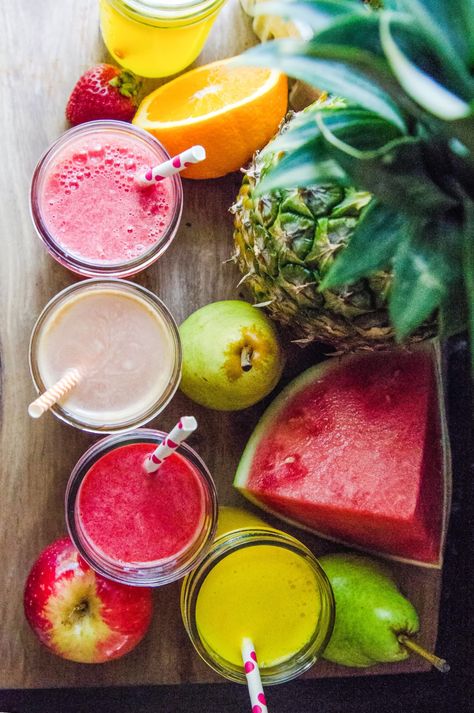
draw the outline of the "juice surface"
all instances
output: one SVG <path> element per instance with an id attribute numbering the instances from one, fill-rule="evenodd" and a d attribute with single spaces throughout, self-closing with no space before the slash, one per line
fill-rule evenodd
<path id="1" fill-rule="evenodd" d="M 186 21 L 177 22 L 171 19 L 156 21 L 137 21 L 114 9 L 108 0 L 100 0 L 100 20 L 103 39 L 110 53 L 118 63 L 143 77 L 163 77 L 177 73 L 192 63 L 201 51 L 216 17 L 216 13 L 209 15 L 203 19 L 186 24 Z"/>
<path id="2" fill-rule="evenodd" d="M 84 377 L 60 402 L 62 406 L 79 418 L 92 424 L 116 423 L 139 417 L 154 405 L 167 388 L 172 378 L 175 361 L 175 348 L 169 328 L 159 314 L 144 299 L 111 288 L 87 291 L 74 295 L 50 315 L 40 333 L 37 350 L 37 366 L 42 379 L 47 388 L 57 382 L 68 368 L 75 367 L 82 371 Z"/>
<path id="3" fill-rule="evenodd" d="M 112 559 L 126 563 L 150 562 L 174 557 L 191 545 L 200 533 L 205 518 L 205 497 L 200 475 L 193 465 L 179 454 L 175 453 L 168 457 L 156 473 L 148 473 L 143 466 L 146 456 L 155 451 L 156 445 L 148 443 L 134 443 L 119 447 L 102 456 L 89 470 L 80 487 L 77 504 L 79 518 L 85 532 L 95 546 Z"/>
<path id="4" fill-rule="evenodd" d="M 292 551 L 273 545 L 253 545 L 232 552 L 217 563 L 208 574 L 201 586 L 196 603 L 196 623 L 201 638 L 209 648 L 227 661 L 238 666 L 242 665 L 240 646 L 243 638 L 248 636 L 254 642 L 260 667 L 268 667 L 286 660 L 302 649 L 310 640 L 318 624 L 320 613 L 320 602 L 318 584 L 313 570 L 303 558 Z"/>
<path id="5" fill-rule="evenodd" d="M 47 168 L 40 197 L 41 213 L 45 226 L 57 244 L 67 253 L 77 258 L 99 265 L 111 265 L 130 261 L 145 254 L 161 240 L 169 225 L 173 198 L 170 178 L 145 188 L 138 186 L 134 179 L 135 174 L 161 162 L 160 155 L 140 140 L 117 131 L 109 130 L 76 137 L 53 158 Z"/>

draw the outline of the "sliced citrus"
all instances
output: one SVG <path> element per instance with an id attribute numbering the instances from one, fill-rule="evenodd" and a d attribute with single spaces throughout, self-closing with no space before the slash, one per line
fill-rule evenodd
<path id="1" fill-rule="evenodd" d="M 152 133 L 165 147 L 172 156 L 196 144 L 202 144 L 208 156 L 204 162 L 189 167 L 183 174 L 187 178 L 215 178 L 239 169 L 249 161 L 255 151 L 263 147 L 275 133 L 287 109 L 287 78 L 279 72 L 270 69 L 237 66 L 227 59 L 196 68 L 163 85 L 148 95 L 141 103 L 133 120 L 134 124 Z"/>

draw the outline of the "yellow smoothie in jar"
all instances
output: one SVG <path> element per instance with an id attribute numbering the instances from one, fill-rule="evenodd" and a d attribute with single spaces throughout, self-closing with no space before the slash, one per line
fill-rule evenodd
<path id="1" fill-rule="evenodd" d="M 220 508 L 216 541 L 207 557 L 198 569 L 186 578 L 182 592 L 182 610 L 185 626 L 198 652 L 211 667 L 231 680 L 244 682 L 241 645 L 244 638 L 250 638 L 255 645 L 263 683 L 276 683 L 294 678 L 312 665 L 327 642 L 333 626 L 334 604 L 329 583 L 310 551 L 296 539 L 267 525 L 251 513 L 234 508 Z"/>
<path id="2" fill-rule="evenodd" d="M 107 48 L 116 61 L 126 68 L 143 77 L 163 77 L 178 73 L 193 62 L 201 52 L 210 30 L 225 0 L 99 0 L 101 32 Z"/>
<path id="3" fill-rule="evenodd" d="M 196 605 L 196 619 L 199 632 L 210 648 L 215 651 L 224 659 L 236 665 L 241 665 L 241 643 L 244 637 L 251 638 L 258 656 L 259 664 L 263 668 L 273 666 L 292 657 L 308 643 L 317 625 L 321 609 L 316 578 L 309 565 L 295 553 L 275 546 L 261 544 L 235 551 L 216 564 L 201 586 Z"/>

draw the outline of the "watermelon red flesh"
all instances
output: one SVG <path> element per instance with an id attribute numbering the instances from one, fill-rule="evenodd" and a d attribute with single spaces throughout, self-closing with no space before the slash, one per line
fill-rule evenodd
<path id="1" fill-rule="evenodd" d="M 400 558 L 436 565 L 440 563 L 443 516 L 443 488 L 437 387 L 432 357 L 429 351 L 406 352 L 398 351 L 358 356 L 327 367 L 312 369 L 294 382 L 271 408 L 268 420 L 265 415 L 241 462 L 235 483 L 248 497 L 277 514 L 332 538 Z"/>

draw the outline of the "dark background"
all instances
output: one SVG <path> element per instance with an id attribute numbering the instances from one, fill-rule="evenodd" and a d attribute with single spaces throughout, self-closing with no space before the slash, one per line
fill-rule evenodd
<path id="1" fill-rule="evenodd" d="M 466 337 L 457 337 L 446 346 L 448 413 L 453 462 L 453 500 L 443 577 L 439 633 L 436 652 L 451 663 L 451 672 L 442 674 L 434 670 L 430 673 L 297 681 L 269 688 L 267 694 L 269 713 L 444 713 L 468 713 L 474 709 L 474 474 L 472 386 Z M 154 713 L 161 711 L 168 713 L 241 713 L 250 710 L 246 687 L 224 682 L 211 685 L 166 686 L 0 691 L 0 709 L 9 713 Z"/>

